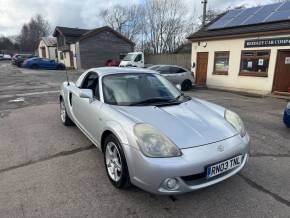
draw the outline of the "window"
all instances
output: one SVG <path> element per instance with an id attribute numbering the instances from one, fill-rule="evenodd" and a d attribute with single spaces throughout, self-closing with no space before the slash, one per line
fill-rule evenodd
<path id="1" fill-rule="evenodd" d="M 133 61 L 138 62 L 142 60 L 142 55 L 140 54 L 138 54 L 135 59 L 135 60 Z"/>
<path id="2" fill-rule="evenodd" d="M 268 75 L 268 70 L 270 55 L 270 50 L 251 50 L 247 51 L 242 51 L 241 56 L 240 71 L 239 75 L 244 76 L 248 76 L 267 77 Z"/>
<path id="3" fill-rule="evenodd" d="M 113 74 L 104 76 L 102 80 L 102 84 L 105 103 L 109 104 L 126 106 L 135 105 L 147 105 L 164 102 L 163 103 L 175 101 L 177 97 L 180 93 L 170 82 L 163 77 L 157 74 L 137 73 L 123 74 Z"/>
<path id="4" fill-rule="evenodd" d="M 214 65 L 214 69 L 213 74 L 220 75 L 228 75 L 229 61 L 229 56 L 230 52 L 228 51 L 223 51 L 221 52 L 215 52 Z"/>
<path id="5" fill-rule="evenodd" d="M 160 66 L 159 68 L 155 69 L 157 71 L 161 74 L 170 74 L 170 67 L 168 66 Z"/>
<path id="6" fill-rule="evenodd" d="M 99 88 L 98 77 L 96 73 L 95 72 L 91 72 L 89 73 L 88 74 L 86 78 L 85 78 L 81 87 L 83 89 L 91 89 L 95 98 L 99 100 Z"/>
<path id="7" fill-rule="evenodd" d="M 170 69 L 170 73 L 173 74 L 177 74 L 186 72 L 184 69 L 176 67 L 171 67 Z"/>

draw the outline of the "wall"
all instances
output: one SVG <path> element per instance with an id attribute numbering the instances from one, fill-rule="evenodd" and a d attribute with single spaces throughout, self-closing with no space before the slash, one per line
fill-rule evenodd
<path id="1" fill-rule="evenodd" d="M 104 31 L 93 36 L 79 41 L 79 46 L 80 58 L 81 68 L 86 69 L 94 67 L 100 67 L 105 65 L 106 61 L 110 59 L 114 59 L 119 60 L 120 58 L 120 53 L 125 53 L 132 52 L 134 48 L 132 45 L 118 37 L 114 34 L 108 31 Z"/>
<path id="2" fill-rule="evenodd" d="M 41 40 L 38 47 L 38 53 L 39 57 L 44 58 L 42 55 L 42 53 L 41 48 L 43 47 L 45 48 L 46 56 L 45 58 L 57 60 L 57 59 L 55 55 L 55 51 L 56 47 L 47 47 L 43 40 Z"/>
<path id="3" fill-rule="evenodd" d="M 38 53 L 39 57 L 44 58 L 48 58 L 48 54 L 49 56 L 47 46 L 45 44 L 43 40 L 41 40 L 38 47 Z M 43 57 L 42 54 L 42 47 L 46 48 L 45 49 L 46 55 L 46 57 Z"/>
<path id="4" fill-rule="evenodd" d="M 188 69 L 191 69 L 191 54 L 157 54 L 153 55 L 146 55 L 145 58 L 145 63 L 148 65 L 167 64 L 172 65 L 176 65 L 181 66 Z"/>
<path id="5" fill-rule="evenodd" d="M 207 86 L 211 88 L 218 88 L 231 90 L 252 92 L 260 94 L 269 94 L 272 90 L 273 81 L 276 64 L 277 51 L 280 49 L 290 49 L 290 46 L 272 47 L 245 48 L 244 49 L 244 44 L 245 40 L 250 39 L 255 39 L 255 37 L 251 37 L 249 38 L 237 39 L 221 40 L 202 42 L 200 46 L 198 43 L 192 43 L 192 52 L 191 61 L 197 63 L 197 52 L 209 52 L 208 60 L 207 79 Z M 240 65 L 241 55 L 241 50 L 267 50 L 271 49 L 268 72 L 268 77 L 239 76 Z M 214 51 L 230 51 L 229 64 L 229 68 L 228 75 L 213 75 L 214 63 Z M 264 38 L 287 37 L 287 35 L 280 36 L 262 37 Z M 207 43 L 206 48 L 202 47 Z M 195 71 L 196 67 L 192 70 Z"/>

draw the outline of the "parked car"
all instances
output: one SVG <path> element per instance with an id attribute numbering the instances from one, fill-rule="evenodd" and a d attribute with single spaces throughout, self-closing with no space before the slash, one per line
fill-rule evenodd
<path id="1" fill-rule="evenodd" d="M 173 65 L 154 65 L 154 66 L 147 68 L 153 70 L 154 70 L 158 72 L 168 79 L 170 81 L 175 84 L 180 84 L 181 86 L 182 91 L 186 91 L 192 88 L 192 85 L 195 81 L 194 76 L 192 72 L 186 69 L 179 66 Z"/>
<path id="2" fill-rule="evenodd" d="M 119 60 L 111 59 L 110 59 L 106 61 L 105 66 L 110 67 L 114 67 L 112 66 L 116 67 L 119 66 L 120 62 Z"/>
<path id="3" fill-rule="evenodd" d="M 12 61 L 11 63 L 16 66 L 21 67 L 24 61 L 24 60 L 35 57 L 33 54 L 15 54 L 14 56 L 13 54 Z"/>
<path id="4" fill-rule="evenodd" d="M 54 60 L 47 59 L 41 58 L 39 58 L 35 57 L 37 58 L 32 58 L 28 59 L 23 62 L 23 67 L 25 67 L 33 69 L 40 69 L 38 68 L 44 69 L 59 70 L 63 70 L 65 69 L 65 65 L 62 63 L 57 62 Z"/>
<path id="5" fill-rule="evenodd" d="M 11 60 L 11 55 L 2 53 L 0 53 L 0 60 Z"/>
<path id="6" fill-rule="evenodd" d="M 285 124 L 289 129 L 290 127 L 290 102 L 289 102 L 286 107 L 284 111 L 283 120 Z"/>
<path id="7" fill-rule="evenodd" d="M 220 182 L 238 173 L 246 164 L 249 151 L 249 137 L 241 119 L 237 114 L 218 105 L 199 99 L 186 96 L 182 93 L 170 82 L 157 72 L 145 69 L 131 68 L 104 67 L 91 69 L 83 73 L 76 82 L 66 82 L 62 84 L 59 98 L 60 102 L 60 119 L 65 126 L 74 124 L 103 152 L 104 160 L 104 165 L 109 179 L 116 188 L 127 188 L 131 183 L 151 193 L 172 195 L 200 189 Z"/>
<path id="8" fill-rule="evenodd" d="M 128 53 L 122 60 L 119 65 L 121 67 L 139 67 L 143 68 L 145 66 L 144 63 L 144 56 L 143 52 L 130 52 L 132 53 Z"/>

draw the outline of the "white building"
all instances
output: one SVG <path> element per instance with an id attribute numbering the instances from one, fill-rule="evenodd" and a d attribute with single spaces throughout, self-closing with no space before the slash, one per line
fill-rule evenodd
<path id="1" fill-rule="evenodd" d="M 290 2 L 281 3 L 246 9 L 239 9 L 230 11 L 222 15 L 195 33 L 188 37 L 192 42 L 192 62 L 195 65 L 194 70 L 196 73 L 196 81 L 198 85 L 205 85 L 211 88 L 225 89 L 263 94 L 267 94 L 273 91 L 287 92 L 290 85 L 290 8 Z"/>
<path id="2" fill-rule="evenodd" d="M 38 51 L 39 57 L 44 58 L 50 59 L 57 60 L 57 43 L 56 38 L 52 37 L 42 37 L 39 43 L 38 47 Z"/>

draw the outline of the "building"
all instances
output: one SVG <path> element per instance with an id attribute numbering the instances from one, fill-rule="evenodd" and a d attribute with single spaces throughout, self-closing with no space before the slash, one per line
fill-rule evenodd
<path id="1" fill-rule="evenodd" d="M 42 37 L 40 41 L 36 52 L 39 56 L 39 57 L 44 58 L 52 59 L 57 60 L 57 43 L 56 38 L 52 37 Z"/>
<path id="2" fill-rule="evenodd" d="M 107 61 L 111 59 L 119 60 L 121 55 L 126 54 L 134 50 L 134 43 L 122 35 L 111 28 L 107 26 L 102 27 L 91 30 L 75 28 L 61 27 L 57 26 L 53 34 L 57 38 L 58 60 L 63 63 L 68 67 L 79 69 L 88 69 L 88 68 L 104 66 Z"/>
<path id="3" fill-rule="evenodd" d="M 231 10 L 219 16 L 219 17 L 188 37 L 192 42 L 192 53 L 191 58 L 196 74 L 196 83 L 199 85 L 205 85 L 212 88 L 224 89 L 257 93 L 262 94 L 267 94 L 273 91 L 286 92 L 290 86 L 290 2 L 285 2 L 251 8 Z"/>

